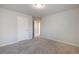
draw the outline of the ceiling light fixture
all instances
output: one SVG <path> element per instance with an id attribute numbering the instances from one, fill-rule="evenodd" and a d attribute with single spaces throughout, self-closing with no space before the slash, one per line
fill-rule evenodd
<path id="1" fill-rule="evenodd" d="M 34 4 L 34 7 L 39 8 L 44 8 L 46 6 L 43 4 Z"/>

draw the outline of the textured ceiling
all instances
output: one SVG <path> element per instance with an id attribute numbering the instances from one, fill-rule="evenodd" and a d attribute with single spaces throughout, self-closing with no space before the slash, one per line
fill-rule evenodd
<path id="1" fill-rule="evenodd" d="M 70 9 L 74 8 L 78 8 L 79 6 L 79 5 L 75 4 L 46 4 L 44 8 L 40 9 L 34 8 L 32 4 L 0 4 L 0 7 L 8 9 L 15 11 L 16 11 L 27 14 L 34 16 L 38 16 L 41 17 L 45 16 L 59 12 Z"/>

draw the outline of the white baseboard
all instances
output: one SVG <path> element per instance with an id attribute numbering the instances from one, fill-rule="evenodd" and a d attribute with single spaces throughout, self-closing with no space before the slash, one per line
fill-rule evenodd
<path id="1" fill-rule="evenodd" d="M 14 42 L 8 42 L 4 44 L 5 43 L 1 44 L 0 43 L 0 47 L 1 47 L 13 44 L 20 42 L 18 41 Z"/>
<path id="2" fill-rule="evenodd" d="M 64 41 L 58 40 L 53 40 L 55 41 L 63 43 L 74 46 L 79 47 L 79 45 L 74 43 Z"/>
<path id="3" fill-rule="evenodd" d="M 21 41 L 26 40 L 26 39 L 22 39 L 24 40 L 20 40 L 13 42 L 8 42 L 4 44 L 0 44 L 0 48 L 1 47 L 13 44 L 18 43 Z M 29 39 L 27 39 L 27 40 L 31 40 Z"/>
<path id="4" fill-rule="evenodd" d="M 62 43 L 63 43 L 74 46 L 79 47 L 79 45 L 74 43 L 68 42 L 61 40 L 54 39 L 46 38 L 44 39 L 52 40 Z M 44 38 L 43 36 L 42 38 Z"/>

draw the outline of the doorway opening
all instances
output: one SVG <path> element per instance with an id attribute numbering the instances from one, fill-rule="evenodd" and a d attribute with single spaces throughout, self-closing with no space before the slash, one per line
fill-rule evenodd
<path id="1" fill-rule="evenodd" d="M 40 17 L 33 17 L 33 38 L 39 37 L 40 35 Z"/>

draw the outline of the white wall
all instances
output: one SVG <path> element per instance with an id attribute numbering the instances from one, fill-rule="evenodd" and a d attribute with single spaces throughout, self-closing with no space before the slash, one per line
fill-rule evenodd
<path id="1" fill-rule="evenodd" d="M 18 12 L 12 11 L 5 9 L 0 8 L 0 45 L 5 45 L 11 43 L 9 44 L 16 42 L 23 40 L 25 40 L 23 39 L 18 39 L 18 26 L 19 26 L 17 21 L 18 19 L 18 17 L 26 17 L 26 23 L 29 22 L 31 22 L 26 25 L 29 25 L 25 27 L 29 29 L 29 31 L 24 30 L 27 32 L 25 33 L 31 32 L 29 33 L 31 34 L 27 34 L 25 39 L 29 39 L 32 39 L 32 27 L 31 29 L 32 25 L 32 22 L 31 24 L 32 20 L 32 17 L 28 15 L 24 15 L 24 14 Z M 23 21 L 25 20 L 24 18 Z M 20 29 L 22 29 L 21 27 Z M 23 30 L 22 32 L 24 32 Z M 29 35 L 29 37 L 27 36 Z M 23 37 L 22 35 L 21 37 Z M 28 22 L 28 20 L 29 20 L 29 21 Z M 31 36 L 31 37 L 30 38 L 30 36 Z"/>
<path id="2" fill-rule="evenodd" d="M 42 18 L 41 25 L 41 36 L 45 37 L 46 38 L 59 41 L 74 45 L 79 46 L 79 8 L 77 8 L 75 9 L 69 10 L 58 13 L 44 17 Z"/>
<path id="3" fill-rule="evenodd" d="M 18 39 L 20 40 L 22 40 L 25 39 L 23 40 L 28 39 L 32 39 L 32 33 L 33 35 L 32 30 L 33 32 L 32 28 L 33 24 L 32 26 L 32 17 L 27 15 L 22 15 L 22 14 L 18 16 L 17 19 L 17 24 L 18 28 L 17 26 L 18 32 Z"/>

